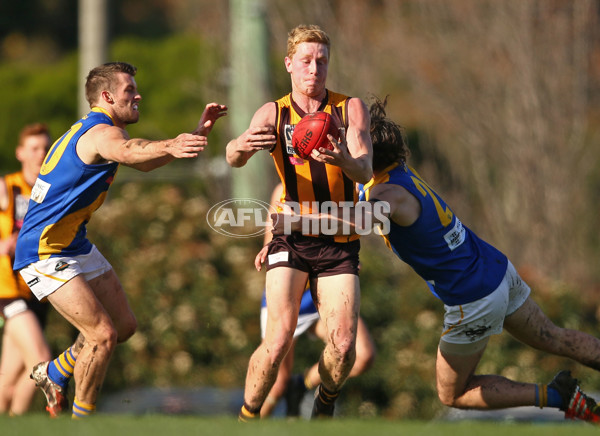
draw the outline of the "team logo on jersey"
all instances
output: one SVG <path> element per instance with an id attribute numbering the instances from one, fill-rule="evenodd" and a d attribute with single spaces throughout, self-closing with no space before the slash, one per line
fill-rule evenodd
<path id="1" fill-rule="evenodd" d="M 292 165 L 303 165 L 306 161 L 297 155 L 293 147 L 292 138 L 295 126 L 296 125 L 292 125 L 286 124 L 283 129 L 284 133 L 285 144 L 286 152 L 288 156 L 289 160 Z"/>
<path id="2" fill-rule="evenodd" d="M 292 138 L 295 126 L 296 125 L 293 125 L 285 124 L 284 129 L 284 135 L 286 147 L 286 151 L 288 155 L 294 156 L 295 152 L 292 143 Z"/>
<path id="3" fill-rule="evenodd" d="M 61 260 L 62 261 L 57 262 L 55 266 L 55 271 L 62 271 L 68 268 L 69 266 L 69 264 L 68 263 Z"/>

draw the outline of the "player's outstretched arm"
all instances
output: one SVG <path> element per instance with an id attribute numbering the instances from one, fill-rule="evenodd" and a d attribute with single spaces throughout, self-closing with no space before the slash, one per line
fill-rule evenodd
<path id="1" fill-rule="evenodd" d="M 137 169 L 141 171 L 149 171 L 164 165 L 177 158 L 196 158 L 208 143 L 206 137 L 188 133 L 183 133 L 172 139 L 155 141 L 139 138 L 130 138 L 125 130 L 115 126 L 102 125 L 92 129 L 78 141 L 77 150 L 83 161 L 89 164 L 100 163 L 104 161 L 120 163 Z"/>
<path id="2" fill-rule="evenodd" d="M 141 171 L 149 171 L 164 165 L 175 159 L 195 158 L 209 144 L 206 136 L 211 130 L 217 120 L 226 114 L 227 106 L 211 103 L 206 106 L 196 130 L 192 133 L 183 133 L 174 138 L 170 139 L 155 141 L 139 138 L 130 138 L 126 130 L 116 126 L 110 126 L 105 124 L 96 126 L 80 138 L 77 145 L 77 153 L 86 164 L 95 164 L 105 162 L 117 162 L 137 169 Z"/>

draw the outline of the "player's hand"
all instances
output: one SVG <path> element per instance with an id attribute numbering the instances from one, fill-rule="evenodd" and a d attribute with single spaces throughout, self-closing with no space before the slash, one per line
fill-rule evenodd
<path id="1" fill-rule="evenodd" d="M 269 126 L 261 126 L 259 127 L 252 127 L 248 129 L 241 135 L 237 139 L 237 151 L 249 152 L 266 149 L 270 149 L 276 145 L 276 137 L 274 128 Z"/>
<path id="2" fill-rule="evenodd" d="M 348 147 L 346 137 L 346 132 L 340 129 L 340 140 L 336 141 L 328 134 L 328 138 L 334 150 L 329 150 L 323 147 L 319 148 L 318 152 L 313 151 L 312 158 L 316 161 L 321 162 L 340 167 L 347 177 L 358 183 L 366 183 L 372 178 L 372 161 L 370 156 L 364 153 L 356 157 L 351 154 Z"/>
<path id="3" fill-rule="evenodd" d="M 198 124 L 197 129 L 192 133 L 207 137 L 218 119 L 222 117 L 227 115 L 227 106 L 212 102 L 212 103 L 207 104 L 202 114 Z"/>
<path id="4" fill-rule="evenodd" d="M 254 264 L 257 271 L 261 271 L 262 267 L 262 264 L 266 261 L 268 250 L 268 245 L 265 245 L 259 252 L 256 256 L 255 259 Z"/>
<path id="5" fill-rule="evenodd" d="M 189 133 L 182 133 L 168 143 L 167 151 L 170 155 L 176 158 L 193 158 L 197 157 L 199 153 L 203 151 L 208 144 L 207 137 Z"/>
<path id="6" fill-rule="evenodd" d="M 333 136 L 328 134 L 327 136 L 333 148 L 333 151 L 321 146 L 317 151 L 316 149 L 311 152 L 311 157 L 316 161 L 342 167 L 349 161 L 353 159 L 348 150 L 344 129 L 340 129 L 340 138 L 338 142 Z"/>

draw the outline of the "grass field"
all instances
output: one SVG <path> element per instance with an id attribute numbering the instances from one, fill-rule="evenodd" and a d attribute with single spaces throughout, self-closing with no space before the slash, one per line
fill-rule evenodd
<path id="1" fill-rule="evenodd" d="M 53 420 L 42 414 L 32 414 L 14 418 L 0 417 L 0 436 L 118 436 L 122 435 L 131 436 L 176 436 L 199 435 L 222 436 L 283 436 L 303 435 L 320 436 L 359 436 L 384 435 L 463 436 L 467 435 L 514 436 L 556 436 L 577 434 L 577 436 L 598 435 L 600 428 L 587 423 L 576 422 L 528 424 L 472 421 L 448 422 L 389 421 L 380 419 L 368 420 L 356 420 L 342 419 L 327 421 L 288 420 L 280 419 L 267 420 L 252 424 L 242 424 L 232 417 L 208 417 L 149 415 L 136 416 L 122 415 L 98 415 L 83 421 L 74 421 L 67 417 Z"/>

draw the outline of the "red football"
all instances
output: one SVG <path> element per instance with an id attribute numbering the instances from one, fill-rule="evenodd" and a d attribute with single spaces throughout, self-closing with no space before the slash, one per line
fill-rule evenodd
<path id="1" fill-rule="evenodd" d="M 325 112 L 320 111 L 318 112 L 306 114 L 295 127 L 292 136 L 292 145 L 296 153 L 303 159 L 310 159 L 312 150 L 321 148 L 334 149 L 329 141 L 327 135 L 330 134 L 337 140 L 339 139 L 339 129 L 336 121 L 331 115 Z"/>

